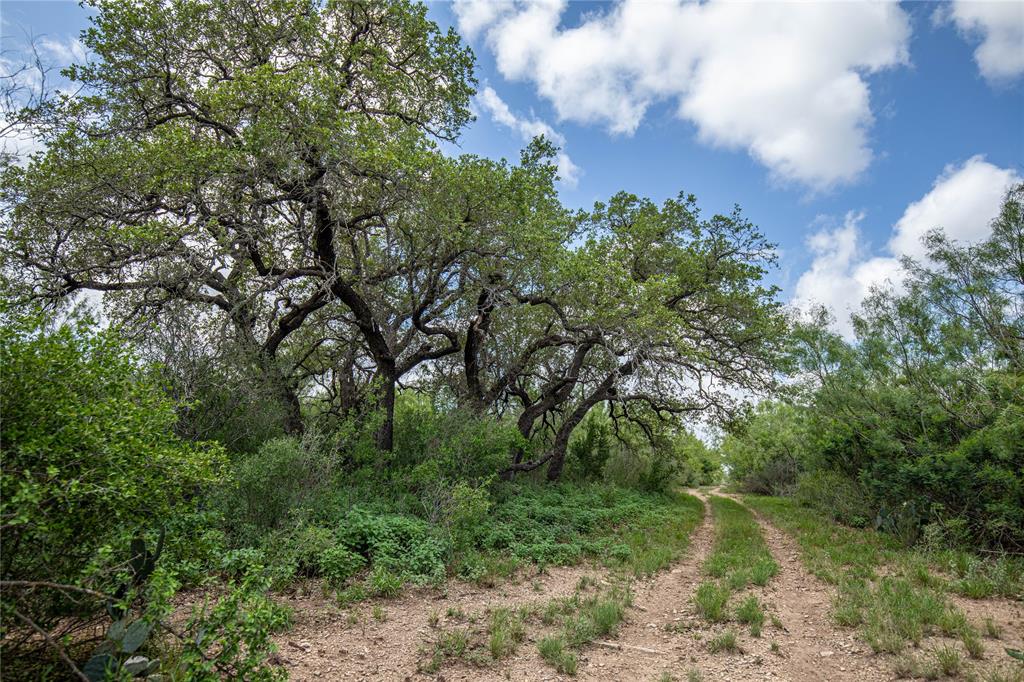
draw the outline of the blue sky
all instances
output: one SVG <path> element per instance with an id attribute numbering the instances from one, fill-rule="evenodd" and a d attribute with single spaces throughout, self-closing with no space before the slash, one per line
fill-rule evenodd
<path id="1" fill-rule="evenodd" d="M 695 193 L 705 213 L 726 212 L 736 203 L 780 247 L 780 269 L 772 275 L 787 301 L 825 303 L 835 311 L 841 331 L 850 330 L 844 319 L 870 286 L 899 279 L 898 256 L 920 254 L 916 241 L 925 229 L 942 225 L 964 242 L 982 239 L 1006 186 L 1024 176 L 1024 3 L 911 3 L 727 4 L 714 1 L 699 5 L 660 3 L 431 3 L 430 16 L 441 25 L 457 27 L 476 54 L 480 92 L 473 106 L 479 115 L 458 145 L 464 152 L 514 159 L 530 135 L 544 131 L 562 145 L 569 178 L 559 186 L 565 204 L 584 208 L 622 189 L 660 201 L 681 191 Z M 29 33 L 46 43 L 49 57 L 63 61 L 75 58 L 75 36 L 87 23 L 87 12 L 71 2 L 4 2 L 0 3 L 5 58 L 10 60 Z"/>

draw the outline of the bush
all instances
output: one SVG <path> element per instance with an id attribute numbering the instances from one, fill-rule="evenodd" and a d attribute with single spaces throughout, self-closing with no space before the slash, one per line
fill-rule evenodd
<path id="1" fill-rule="evenodd" d="M 797 482 L 794 496 L 800 504 L 813 508 L 844 524 L 856 527 L 862 527 L 871 523 L 874 515 L 866 492 L 860 484 L 840 472 L 827 470 L 817 470 L 800 475 Z"/>
<path id="2" fill-rule="evenodd" d="M 324 549 L 320 555 L 320 568 L 325 579 L 334 584 L 341 584 L 365 566 L 367 561 L 364 557 L 341 546 L 335 546 Z"/>
<path id="3" fill-rule="evenodd" d="M 375 572 L 380 569 L 416 582 L 439 580 L 445 575 L 445 557 L 448 552 L 448 546 L 428 523 L 413 517 L 395 514 L 375 514 L 357 507 L 347 515 L 338 534 L 339 542 L 351 551 L 365 557 L 373 564 Z"/>
<path id="4" fill-rule="evenodd" d="M 766 461 L 758 468 L 747 474 L 741 481 L 741 488 L 744 492 L 756 494 L 781 496 L 785 496 L 793 493 L 800 474 L 798 463 L 790 457 L 786 456 Z"/>
<path id="5" fill-rule="evenodd" d="M 267 665 L 267 658 L 276 650 L 270 635 L 288 628 L 291 613 L 265 596 L 269 584 L 266 578 L 251 573 L 238 583 L 230 583 L 225 595 L 211 605 L 204 605 L 195 609 L 185 626 L 185 636 L 177 642 L 178 648 L 172 652 L 173 662 L 167 666 L 174 675 L 196 682 L 214 682 L 225 679 L 250 680 L 257 682 L 271 682 L 287 679 L 287 672 L 282 668 Z"/>
<path id="6" fill-rule="evenodd" d="M 605 465 L 614 450 L 614 445 L 610 420 L 602 407 L 590 411 L 573 433 L 568 447 L 566 475 L 579 480 L 598 480 L 602 478 Z"/>
<path id="7" fill-rule="evenodd" d="M 242 458 L 234 468 L 232 484 L 224 490 L 221 501 L 226 518 L 241 531 L 261 535 L 267 531 L 283 528 L 294 510 L 301 508 L 332 482 L 333 466 L 329 459 L 318 454 L 309 452 L 296 439 L 284 437 L 267 441 L 253 454 Z"/>
<path id="8" fill-rule="evenodd" d="M 0 442 L 4 451 L 0 476 L 0 514 L 4 528 L 0 541 L 3 579 L 77 584 L 111 592 L 127 578 L 130 537 L 156 530 L 174 516 L 199 489 L 217 481 L 224 454 L 218 445 L 185 442 L 174 435 L 176 408 L 149 371 L 140 364 L 114 330 L 96 331 L 88 320 L 78 320 L 54 327 L 41 317 L 3 316 L 0 310 L 0 364 L 4 372 L 4 389 L 0 395 Z M 91 602 L 80 610 L 64 595 L 35 592 L 18 596 L 17 609 L 48 629 L 69 614 L 90 617 L 101 607 Z M 3 629 L 13 626 L 8 609 L 3 609 Z M 15 596 L 4 594 L 7 606 Z"/>
<path id="9" fill-rule="evenodd" d="M 514 449 L 526 445 L 511 419 L 499 421 L 489 417 L 482 417 L 458 410 L 440 411 L 423 395 L 402 392 L 397 399 L 395 417 L 394 450 L 389 456 L 392 466 L 411 472 L 408 483 L 416 490 L 440 481 L 463 481 L 472 486 L 478 486 L 507 465 L 509 455 Z"/>

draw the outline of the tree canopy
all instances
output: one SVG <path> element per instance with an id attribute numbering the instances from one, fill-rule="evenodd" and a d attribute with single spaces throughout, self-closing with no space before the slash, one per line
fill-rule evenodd
<path id="1" fill-rule="evenodd" d="M 570 433 L 591 408 L 607 401 L 613 417 L 643 424 L 690 414 L 726 414 L 733 406 L 727 388 L 769 389 L 782 317 L 772 289 L 759 283 L 774 257 L 763 237 L 738 213 L 701 218 L 694 197 L 682 195 L 659 205 L 624 193 L 583 213 L 566 210 L 558 201 L 551 143 L 535 139 L 516 164 L 442 152 L 437 142 L 454 140 L 469 119 L 473 58 L 455 33 L 438 30 L 418 4 L 278 0 L 263 2 L 98 2 L 96 19 L 82 39 L 96 58 L 66 72 L 83 89 L 39 109 L 36 124 L 48 146 L 26 166 L 6 165 L 4 259 L 29 299 L 59 303 L 83 291 L 101 292 L 109 319 L 153 348 L 167 367 L 188 367 L 166 333 L 177 319 L 193 320 L 203 331 L 188 338 L 191 353 L 234 368 L 219 373 L 250 376 L 279 402 L 286 432 L 302 433 L 313 403 L 318 414 L 379 416 L 378 447 L 391 450 L 396 390 L 440 381 L 457 402 L 479 413 L 515 411 L 522 436 L 551 435 L 539 460 L 513 454 L 513 469 L 548 463 L 549 478 L 559 478 Z"/>

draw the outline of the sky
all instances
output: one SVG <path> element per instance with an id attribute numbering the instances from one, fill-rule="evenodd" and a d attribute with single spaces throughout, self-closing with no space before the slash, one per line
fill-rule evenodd
<path id="1" fill-rule="evenodd" d="M 429 3 L 429 16 L 441 26 L 455 28 L 476 54 L 479 89 L 472 105 L 477 117 L 459 141 L 457 151 L 513 160 L 533 135 L 544 134 L 562 148 L 558 160 L 561 200 L 570 207 L 587 208 L 621 190 L 660 201 L 682 192 L 696 194 L 704 214 L 728 213 L 735 204 L 778 246 L 779 265 L 769 279 L 782 288 L 781 298 L 799 307 L 822 303 L 834 312 L 838 331 L 850 335 L 849 315 L 871 287 L 900 281 L 900 256 L 923 257 L 920 236 L 937 226 L 965 244 L 985 239 L 1006 188 L 1024 178 L 1024 1 L 931 3 L 771 2 L 490 2 Z M 88 23 L 88 12 L 70 1 L 22 2 L 0 1 L 1 69 L 11 68 L 30 35 L 48 60 L 58 65 L 88 59 L 76 37 Z"/>

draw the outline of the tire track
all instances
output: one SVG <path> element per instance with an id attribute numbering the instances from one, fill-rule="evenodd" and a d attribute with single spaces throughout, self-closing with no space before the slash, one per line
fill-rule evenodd
<path id="1" fill-rule="evenodd" d="M 686 557 L 671 568 L 634 587 L 634 605 L 614 642 L 623 649 L 604 649 L 591 646 L 584 650 L 577 679 L 586 680 L 655 680 L 663 671 L 676 671 L 688 664 L 695 653 L 695 644 L 667 631 L 665 626 L 684 622 L 694 617 L 691 600 L 692 595 L 701 577 L 700 568 L 710 552 L 714 539 L 714 524 L 710 508 L 704 494 L 690 489 L 688 493 L 700 499 L 704 507 L 704 521 L 693 531 Z M 638 649 L 644 649 L 660 653 L 647 653 Z"/>

